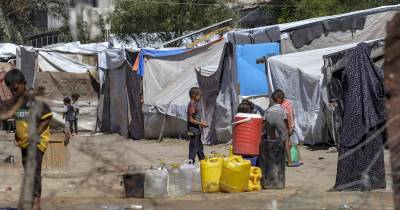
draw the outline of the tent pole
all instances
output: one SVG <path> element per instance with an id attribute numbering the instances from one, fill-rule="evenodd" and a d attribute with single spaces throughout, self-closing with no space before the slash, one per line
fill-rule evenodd
<path id="1" fill-rule="evenodd" d="M 162 139 L 164 131 L 166 122 L 168 115 L 165 115 L 165 116 L 162 127 L 160 133 L 158 141 L 161 142 L 162 142 L 163 138 Z"/>

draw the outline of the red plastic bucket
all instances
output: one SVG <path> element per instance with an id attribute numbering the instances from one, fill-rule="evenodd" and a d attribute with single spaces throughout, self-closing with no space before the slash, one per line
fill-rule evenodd
<path id="1" fill-rule="evenodd" d="M 238 113 L 235 117 L 234 128 L 233 133 L 234 131 L 233 142 L 233 150 L 234 154 L 243 155 L 252 155 L 254 156 L 259 155 L 259 145 L 261 141 L 262 134 L 263 120 L 261 116 L 257 114 Z"/>

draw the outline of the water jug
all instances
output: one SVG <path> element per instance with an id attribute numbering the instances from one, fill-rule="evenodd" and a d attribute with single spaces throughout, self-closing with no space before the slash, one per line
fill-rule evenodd
<path id="1" fill-rule="evenodd" d="M 145 174 L 140 172 L 136 172 L 134 171 L 134 167 L 130 166 L 128 168 L 128 173 L 123 175 L 123 180 L 125 195 L 128 198 L 143 198 L 144 196 L 144 190 Z"/>
<path id="2" fill-rule="evenodd" d="M 193 176 L 194 170 L 197 168 L 193 165 L 192 160 L 185 160 L 183 165 L 180 168 L 184 177 L 186 189 L 187 194 L 188 193 L 192 191 Z"/>
<path id="3" fill-rule="evenodd" d="M 185 196 L 186 192 L 186 188 L 184 175 L 183 174 L 178 165 L 179 164 L 172 164 L 169 171 L 169 195 L 172 197 L 180 197 Z"/>
<path id="4" fill-rule="evenodd" d="M 147 198 L 164 198 L 168 197 L 168 187 L 167 189 L 168 183 L 168 172 L 165 170 L 154 169 L 150 168 L 152 169 L 147 170 L 145 174 L 144 193 L 144 197 Z"/>
<path id="5" fill-rule="evenodd" d="M 298 148 L 296 144 L 292 144 L 290 152 L 291 154 L 291 159 L 294 163 L 295 162 L 299 161 L 298 156 Z"/>
<path id="6" fill-rule="evenodd" d="M 233 134 L 234 132 L 233 139 L 233 150 L 234 154 L 240 155 L 244 155 L 255 156 L 259 155 L 259 145 L 261 141 L 263 122 L 261 115 L 255 114 L 238 113 L 235 117 L 235 122 L 233 123 L 234 127 Z"/>
<path id="7" fill-rule="evenodd" d="M 219 192 L 219 182 L 221 174 L 222 169 L 223 159 L 221 156 L 208 156 L 205 160 L 201 160 L 200 164 L 201 180 L 202 192 Z"/>
<path id="8" fill-rule="evenodd" d="M 257 167 L 251 167 L 250 172 L 250 178 L 248 184 L 248 191 L 256 191 L 261 190 L 261 181 L 262 173 L 261 168 Z"/>
<path id="9" fill-rule="evenodd" d="M 224 159 L 220 181 L 220 187 L 221 191 L 228 192 L 242 192 L 247 191 L 250 174 L 251 162 L 242 158 L 242 156 L 236 156 L 229 157 Z"/>
<path id="10" fill-rule="evenodd" d="M 200 166 L 198 165 L 196 165 L 194 170 L 193 171 L 192 187 L 192 191 L 195 192 L 200 192 L 202 191 L 201 184 L 202 183 L 201 180 L 201 173 Z"/>

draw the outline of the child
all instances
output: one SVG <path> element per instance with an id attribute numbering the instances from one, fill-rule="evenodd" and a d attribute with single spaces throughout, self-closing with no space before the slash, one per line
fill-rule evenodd
<path id="1" fill-rule="evenodd" d="M 65 125 L 66 131 L 69 128 L 70 133 L 73 135 L 73 131 L 74 113 L 74 109 L 72 105 L 71 104 L 71 99 L 69 97 L 65 97 L 63 100 L 64 104 L 63 119 L 65 119 Z"/>
<path id="2" fill-rule="evenodd" d="M 5 82 L 7 86 L 11 91 L 13 95 L 12 103 L 11 107 L 7 107 L 7 112 L 2 114 L 0 118 L 8 118 L 15 114 L 16 124 L 16 131 L 15 138 L 21 150 L 22 157 L 22 161 L 24 168 L 26 174 L 28 168 L 26 167 L 28 151 L 28 146 L 30 143 L 28 128 L 29 130 L 29 120 L 30 108 L 33 107 L 40 98 L 33 95 L 35 94 L 30 94 L 26 86 L 26 82 L 24 74 L 20 71 L 16 69 L 11 69 L 5 76 Z M 37 164 L 36 165 L 34 177 L 34 186 L 33 205 L 32 209 L 36 210 L 40 209 L 41 185 L 41 173 L 42 159 L 47 147 L 50 136 L 50 129 L 49 124 L 52 118 L 52 113 L 49 106 L 44 102 L 39 116 L 36 120 L 37 126 L 37 130 L 39 134 L 39 141 L 36 147 L 35 155 Z"/>
<path id="3" fill-rule="evenodd" d="M 79 108 L 79 104 L 77 102 L 80 96 L 78 93 L 74 93 L 73 95 L 72 93 L 72 105 L 74 109 L 74 116 L 73 127 L 72 131 L 75 130 L 75 134 L 79 133 L 78 132 L 78 122 Z"/>
<path id="4" fill-rule="evenodd" d="M 203 150 L 203 145 L 201 139 L 202 128 L 208 127 L 207 123 L 201 119 L 202 117 L 202 110 L 200 101 L 201 97 L 201 91 L 199 87 L 194 87 L 189 90 L 190 101 L 188 105 L 187 116 L 188 116 L 187 123 L 188 131 L 188 135 L 190 139 L 189 150 L 189 157 L 194 163 L 196 155 L 198 156 L 199 160 L 203 160 L 205 157 Z"/>
<path id="5" fill-rule="evenodd" d="M 285 93 L 281 90 L 279 89 L 274 92 L 275 93 L 274 97 L 276 98 L 277 103 L 279 103 L 282 107 L 286 114 L 287 118 L 287 124 L 286 126 L 288 131 L 289 137 L 287 141 L 286 149 L 288 156 L 288 165 L 291 166 L 297 166 L 300 164 L 296 163 L 292 163 L 290 150 L 291 148 L 291 144 L 299 144 L 298 140 L 297 142 L 296 140 L 294 132 L 295 125 L 293 107 L 291 102 L 285 98 Z M 300 156 L 299 147 L 296 147 L 298 153 L 300 158 Z"/>

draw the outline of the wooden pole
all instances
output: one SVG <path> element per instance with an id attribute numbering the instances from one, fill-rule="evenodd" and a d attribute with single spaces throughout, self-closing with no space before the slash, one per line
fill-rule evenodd
<path id="1" fill-rule="evenodd" d="M 384 66 L 385 76 L 386 104 L 387 117 L 388 117 L 387 126 L 388 144 L 391 154 L 391 161 L 393 184 L 393 189 L 395 208 L 396 210 L 400 210 L 400 118 L 399 120 L 400 113 L 400 29 L 400 12 L 387 24 L 387 31 L 388 35 L 385 44 L 385 61 Z"/>

